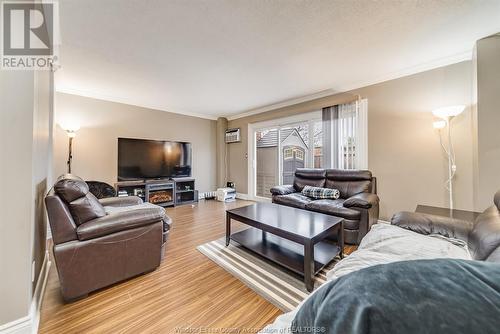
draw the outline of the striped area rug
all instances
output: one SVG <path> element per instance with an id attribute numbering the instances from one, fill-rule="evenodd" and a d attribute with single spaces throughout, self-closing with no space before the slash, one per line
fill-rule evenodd
<path id="1" fill-rule="evenodd" d="M 197 247 L 198 250 L 227 271 L 236 277 L 258 294 L 285 312 L 293 310 L 309 294 L 306 289 L 302 278 L 294 273 L 271 262 L 259 256 L 232 242 L 228 247 L 225 247 L 225 238 L 206 243 Z M 326 274 L 334 265 L 340 259 L 337 257 L 316 276 L 315 289 L 326 281 Z"/>

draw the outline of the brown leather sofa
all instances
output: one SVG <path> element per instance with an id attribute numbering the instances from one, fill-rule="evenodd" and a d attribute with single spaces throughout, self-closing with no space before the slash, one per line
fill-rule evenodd
<path id="1" fill-rule="evenodd" d="M 58 273 L 63 297 L 65 301 L 72 301 L 86 296 L 88 293 L 143 273 L 152 271 L 159 266 L 162 258 L 164 243 L 168 234 L 171 222 L 164 209 L 160 207 L 134 208 L 133 210 L 116 209 L 116 207 L 123 207 L 141 204 L 142 200 L 138 197 L 110 198 L 99 200 L 90 192 L 87 184 L 81 178 L 68 174 L 60 177 L 45 199 L 53 241 L 53 251 Z M 115 207 L 115 213 L 106 213 L 105 206 Z"/>
<path id="2" fill-rule="evenodd" d="M 312 169 L 298 168 L 295 173 L 293 185 L 276 186 L 271 189 L 273 203 L 284 205 L 331 215 L 344 218 L 344 239 L 347 244 L 359 244 L 372 225 L 378 221 L 379 215 L 379 199 L 376 193 L 376 178 L 372 176 L 371 172 L 366 170 Z M 304 196 L 301 192 L 306 185 L 320 187 L 338 189 L 340 193 L 339 199 L 321 199 L 317 200 Z"/>
<path id="3" fill-rule="evenodd" d="M 463 241 L 467 244 L 472 256 L 475 260 L 495 262 L 500 262 L 500 189 L 494 196 L 493 205 L 488 208 L 473 221 L 468 221 L 422 213 L 406 212 L 400 212 L 394 215 L 391 220 L 391 224 L 425 235 L 436 234 L 451 238 L 459 239 Z"/>

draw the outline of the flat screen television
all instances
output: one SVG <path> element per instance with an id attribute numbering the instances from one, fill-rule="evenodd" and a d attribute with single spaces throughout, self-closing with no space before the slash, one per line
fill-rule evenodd
<path id="1" fill-rule="evenodd" d="M 191 143 L 170 141 L 151 140 L 124 138 L 118 138 L 118 180 L 121 181 L 127 180 L 156 179 L 178 177 L 187 177 L 191 176 L 192 157 Z"/>

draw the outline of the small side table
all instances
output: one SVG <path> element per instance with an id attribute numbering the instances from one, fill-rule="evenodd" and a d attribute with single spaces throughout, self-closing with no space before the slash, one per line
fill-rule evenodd
<path id="1" fill-rule="evenodd" d="M 475 221 L 475 220 L 480 213 L 478 212 L 469 211 L 453 209 L 436 207 L 423 205 L 417 205 L 415 212 L 420 213 L 430 214 L 458 219 L 459 219 L 471 222 Z"/>

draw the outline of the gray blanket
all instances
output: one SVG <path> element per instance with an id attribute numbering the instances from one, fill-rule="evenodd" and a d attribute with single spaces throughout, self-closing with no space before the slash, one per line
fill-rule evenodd
<path id="1" fill-rule="evenodd" d="M 500 333 L 500 264 L 464 260 L 438 259 L 428 260 L 406 261 L 374 266 L 351 273 L 324 285 L 300 308 L 292 324 L 292 333 L 386 333 L 454 333 Z"/>

